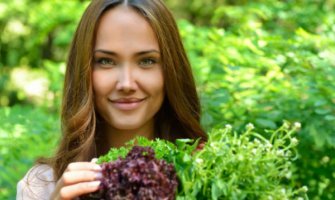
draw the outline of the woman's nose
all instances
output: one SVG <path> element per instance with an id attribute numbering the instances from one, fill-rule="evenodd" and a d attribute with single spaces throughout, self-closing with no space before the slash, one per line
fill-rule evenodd
<path id="1" fill-rule="evenodd" d="M 118 78 L 116 86 L 116 89 L 120 91 L 126 92 L 130 92 L 136 90 L 137 87 L 135 75 L 133 68 L 132 70 L 130 66 L 125 65 L 125 66 L 120 67 L 118 73 Z"/>

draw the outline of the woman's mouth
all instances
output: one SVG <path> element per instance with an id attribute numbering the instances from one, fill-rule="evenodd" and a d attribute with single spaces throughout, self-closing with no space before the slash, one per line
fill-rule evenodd
<path id="1" fill-rule="evenodd" d="M 113 99 L 109 101 L 116 107 L 116 108 L 120 110 L 127 111 L 133 110 L 139 107 L 141 104 L 145 99 L 146 98 L 121 98 L 117 99 Z"/>

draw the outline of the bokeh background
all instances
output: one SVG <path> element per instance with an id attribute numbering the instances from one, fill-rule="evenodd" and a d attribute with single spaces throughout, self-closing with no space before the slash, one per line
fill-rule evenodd
<path id="1" fill-rule="evenodd" d="M 256 0 L 252 1 L 244 0 L 165 0 L 177 18 L 183 40 L 193 67 L 203 108 L 202 125 L 209 131 L 213 128 L 223 127 L 230 123 L 237 131 L 250 122 L 266 137 L 268 129 L 275 129 L 282 125 L 283 120 L 302 123 L 302 127 L 297 136 L 299 140 L 298 151 L 298 158 L 293 164 L 289 183 L 294 187 L 308 186 L 308 198 L 315 200 L 328 200 L 335 199 L 335 0 Z M 80 17 L 89 2 L 85 0 L 0 0 L 0 199 L 15 199 L 16 183 L 33 164 L 36 157 L 52 155 L 60 135 L 59 114 L 65 65 L 69 45 Z"/>

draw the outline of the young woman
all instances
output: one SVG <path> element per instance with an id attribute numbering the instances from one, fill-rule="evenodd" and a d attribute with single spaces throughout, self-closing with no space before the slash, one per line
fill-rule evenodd
<path id="1" fill-rule="evenodd" d="M 99 179 L 101 175 L 99 166 L 90 160 L 106 153 L 112 147 L 119 147 L 136 136 L 140 135 L 151 139 L 160 138 L 172 141 L 178 138 L 200 138 L 205 141 L 207 137 L 200 124 L 200 106 L 189 62 L 182 44 L 175 21 L 170 12 L 160 0 L 94 0 L 88 7 L 83 15 L 75 34 L 69 54 L 65 78 L 62 111 L 62 130 L 63 134 L 57 151 L 54 157 L 39 161 L 18 184 L 17 193 L 17 199 L 73 199 L 81 195 L 96 191 L 100 183 Z"/>

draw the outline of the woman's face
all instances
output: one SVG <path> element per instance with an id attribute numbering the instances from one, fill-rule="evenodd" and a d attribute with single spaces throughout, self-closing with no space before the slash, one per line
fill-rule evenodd
<path id="1" fill-rule="evenodd" d="M 107 11 L 102 17 L 98 26 L 94 50 L 93 86 L 97 111 L 108 124 L 113 129 L 121 131 L 135 131 L 152 130 L 154 121 L 153 117 L 157 113 L 161 106 L 164 98 L 164 83 L 160 53 L 160 49 L 154 32 L 148 22 L 138 13 L 133 9 L 123 6 L 118 6 Z"/>

